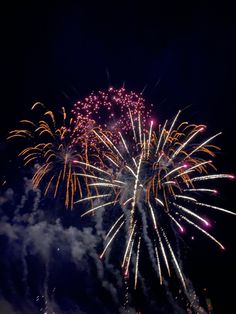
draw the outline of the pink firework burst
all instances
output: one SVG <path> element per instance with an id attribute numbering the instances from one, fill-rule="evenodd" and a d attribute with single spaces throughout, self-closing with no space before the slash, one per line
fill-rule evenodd
<path id="1" fill-rule="evenodd" d="M 142 117 L 142 122 L 143 127 L 149 122 L 151 115 L 151 109 L 152 105 L 148 106 L 141 94 L 132 91 L 128 91 L 124 88 L 116 89 L 111 87 L 106 91 L 93 92 L 83 100 L 77 102 L 72 110 L 74 128 L 72 137 L 75 142 L 80 132 L 80 125 L 82 120 L 96 121 L 98 127 L 102 126 L 113 133 L 114 140 L 119 131 L 125 133 L 132 128 L 132 124 L 137 120 L 140 114 Z M 132 121 L 131 117 L 134 117 Z"/>

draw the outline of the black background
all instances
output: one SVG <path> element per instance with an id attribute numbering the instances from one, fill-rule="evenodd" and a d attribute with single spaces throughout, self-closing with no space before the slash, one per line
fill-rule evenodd
<path id="1" fill-rule="evenodd" d="M 235 102 L 236 38 L 235 40 L 236 21 L 233 7 L 226 4 L 219 6 L 212 6 L 207 2 L 195 4 L 191 2 L 171 1 L 156 1 L 155 5 L 144 1 L 139 4 L 135 1 L 111 1 L 106 4 L 97 0 L 96 4 L 82 1 L 48 2 L 37 1 L 21 2 L 17 4 L 9 3 L 1 8 L 1 46 L 0 50 L 1 56 L 1 118 L 1 172 L 5 174 L 5 163 L 9 158 L 5 138 L 8 131 L 16 126 L 17 121 L 27 116 L 30 107 L 36 101 L 40 101 L 53 109 L 64 104 L 68 109 L 77 100 L 89 94 L 92 90 L 105 89 L 109 86 L 121 87 L 124 83 L 126 88 L 141 92 L 145 86 L 144 97 L 155 105 L 155 114 L 160 121 L 173 116 L 178 109 L 191 105 L 186 114 L 190 121 L 207 124 L 209 134 L 223 130 L 223 136 L 216 142 L 223 148 L 218 157 L 218 166 L 221 171 L 236 173 L 235 156 Z M 197 239 L 190 250 L 188 265 L 193 281 L 200 289 L 207 287 L 216 313 L 227 314 L 235 313 L 236 256 L 235 252 L 236 246 L 235 236 L 236 218 L 219 213 L 213 213 L 216 223 L 214 233 L 225 245 L 227 250 L 223 253 L 209 241 L 203 238 Z M 221 197 L 226 208 L 235 210 L 235 182 L 223 183 Z"/>

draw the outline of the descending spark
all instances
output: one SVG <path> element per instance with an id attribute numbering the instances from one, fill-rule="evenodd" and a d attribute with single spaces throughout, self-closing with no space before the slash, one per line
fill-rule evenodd
<path id="1" fill-rule="evenodd" d="M 173 122 L 170 128 L 167 132 L 167 135 L 163 143 L 162 150 L 163 150 L 168 140 L 172 130 L 175 124 L 178 117 L 181 112 L 180 110 L 179 110 L 173 121 Z"/>
<path id="2" fill-rule="evenodd" d="M 162 285 L 163 282 L 161 269 L 160 260 L 157 247 L 155 245 L 155 250 L 157 262 L 158 272 L 160 281 L 160 285 Z"/>
<path id="3" fill-rule="evenodd" d="M 135 208 L 136 202 L 137 188 L 139 179 L 140 169 L 142 161 L 142 155 L 141 153 L 139 160 L 137 171 L 136 177 L 134 185 L 134 189 L 132 205 L 131 213 L 130 224 L 130 228 L 134 227 L 133 226 L 133 219 Z"/>
<path id="4" fill-rule="evenodd" d="M 171 276 L 170 268 L 169 265 L 168 261 L 164 247 L 163 243 L 161 239 L 160 233 L 159 232 L 157 228 L 156 230 L 157 234 L 160 247 L 164 261 L 168 272 L 168 275 Z"/>
<path id="5" fill-rule="evenodd" d="M 193 154 L 198 151 L 208 143 L 218 136 L 222 134 L 222 132 L 220 132 L 216 134 L 208 139 L 198 146 L 195 148 L 197 149 L 195 149 L 185 157 L 185 159 L 189 157 Z"/>
<path id="6" fill-rule="evenodd" d="M 177 208 L 182 210 L 192 216 L 198 219 L 203 222 L 205 222 L 203 223 L 207 226 L 210 224 L 206 221 L 208 220 L 206 220 L 192 211 L 183 206 L 179 205 L 175 203 L 172 204 L 177 207 Z"/>
<path id="7" fill-rule="evenodd" d="M 96 183 L 92 183 L 87 186 L 97 186 L 112 187 L 120 187 L 122 186 L 115 184 L 111 183 L 107 183 L 100 182 Z"/>
<path id="8" fill-rule="evenodd" d="M 178 273 L 182 282 L 184 288 L 186 289 L 186 284 L 184 279 L 183 276 L 182 272 L 176 258 L 172 248 L 165 233 L 163 229 L 162 228 L 162 233 L 169 249 L 173 260 L 176 267 Z"/>
<path id="9" fill-rule="evenodd" d="M 137 283 L 138 275 L 139 263 L 140 247 L 141 240 L 141 236 L 140 236 L 138 241 L 137 252 L 136 257 L 135 270 L 135 274 L 134 287 L 135 291 L 137 288 Z"/>
<path id="10" fill-rule="evenodd" d="M 169 120 L 166 120 L 161 132 L 158 142 L 156 147 L 156 151 L 155 154 L 158 154 L 156 153 L 160 150 L 159 149 L 163 135 L 164 131 L 166 127 L 166 125 L 168 121 Z"/>
<path id="11" fill-rule="evenodd" d="M 167 181 L 163 183 L 161 184 L 163 185 L 173 185 L 171 184 L 175 185 L 176 183 L 176 181 L 170 180 L 171 181 Z"/>
<path id="12" fill-rule="evenodd" d="M 184 230 L 180 223 L 170 214 L 168 212 L 168 215 L 174 222 L 179 228 L 181 231 L 182 232 L 184 232 Z"/>
<path id="13" fill-rule="evenodd" d="M 216 239 L 206 231 L 200 227 L 196 224 L 192 222 L 192 221 L 188 219 L 184 216 L 180 215 L 182 219 L 183 219 L 188 222 L 188 223 L 192 225 L 203 233 L 208 237 L 211 239 L 220 246 L 223 250 L 225 249 L 223 245 Z"/>
<path id="14" fill-rule="evenodd" d="M 106 171 L 88 163 L 82 162 L 77 160 L 73 160 L 73 163 L 85 166 L 89 168 L 91 168 L 98 171 L 102 173 L 104 173 L 108 175 L 110 175 L 109 172 Z"/>
<path id="15" fill-rule="evenodd" d="M 160 199 L 156 198 L 155 199 L 160 205 L 164 207 L 164 204 Z"/>
<path id="16" fill-rule="evenodd" d="M 75 202 L 75 204 L 78 203 L 85 201 L 99 198 L 102 198 L 107 197 L 112 195 L 110 194 L 104 194 L 102 195 L 96 195 L 87 197 L 79 200 Z"/>
<path id="17" fill-rule="evenodd" d="M 213 174 L 215 175 L 210 175 L 202 176 L 191 178 L 191 181 L 200 181 L 211 180 L 225 178 L 234 179 L 234 176 L 229 174 Z"/>
<path id="18" fill-rule="evenodd" d="M 94 129 L 93 131 L 94 133 L 103 144 L 108 148 L 109 148 L 109 146 L 106 142 L 102 137 L 103 136 L 100 136 Z"/>
<path id="19" fill-rule="evenodd" d="M 177 172 L 181 169 L 184 168 L 188 167 L 185 165 L 181 165 L 183 166 L 180 166 L 171 170 L 171 171 L 166 174 L 163 178 L 164 179 L 171 175 L 172 173 Z"/>
<path id="20" fill-rule="evenodd" d="M 129 268 L 131 257 L 133 250 L 133 248 L 135 236 L 134 236 L 130 246 L 129 253 L 127 260 L 125 274 L 125 276 L 127 276 L 129 272 Z"/>
<path id="21" fill-rule="evenodd" d="M 153 209 L 150 203 L 150 201 L 148 204 L 151 212 L 151 216 L 153 221 L 154 229 L 157 230 L 157 225 L 156 220 Z"/>
<path id="22" fill-rule="evenodd" d="M 204 128 L 202 126 L 201 128 L 195 131 L 185 142 L 181 144 L 179 148 L 174 152 L 170 159 L 171 160 L 173 160 L 181 151 L 198 133 L 203 131 Z"/>
<path id="23" fill-rule="evenodd" d="M 109 160 L 118 168 L 119 168 L 119 165 L 110 157 L 105 154 L 103 155 Z"/>
<path id="24" fill-rule="evenodd" d="M 123 225 L 124 223 L 123 221 L 114 233 L 108 242 L 100 256 L 100 258 L 104 258 L 103 257 L 107 249 L 117 234 Z"/>
<path id="25" fill-rule="evenodd" d="M 175 197 L 178 198 L 188 200 L 195 202 L 197 202 L 197 200 L 195 198 L 183 195 L 177 195 L 176 193 Z"/>
<path id="26" fill-rule="evenodd" d="M 129 239 L 127 244 L 123 259 L 122 266 L 123 268 L 126 262 L 126 259 L 130 246 L 134 232 L 136 224 L 135 222 L 130 233 Z"/>
<path id="27" fill-rule="evenodd" d="M 103 207 L 107 207 L 108 206 L 116 203 L 116 201 L 111 201 L 113 202 L 110 202 L 97 206 L 90 209 L 81 215 L 81 217 L 83 217 L 88 214 L 95 211 L 96 210 Z"/>
<path id="28" fill-rule="evenodd" d="M 149 157 L 150 145 L 151 137 L 152 133 L 153 121 L 151 121 L 149 132 L 148 143 L 148 150 L 147 154 Z"/>
<path id="29" fill-rule="evenodd" d="M 133 118 L 131 112 L 130 108 L 128 108 L 130 117 L 131 124 L 133 132 L 135 142 L 137 142 L 137 138 L 134 126 Z"/>
<path id="30" fill-rule="evenodd" d="M 105 240 L 109 237 L 111 233 L 114 229 L 116 226 L 121 220 L 124 216 L 124 214 L 122 214 L 112 226 L 108 233 L 107 234 L 105 238 Z"/>
<path id="31" fill-rule="evenodd" d="M 125 141 L 123 137 L 121 132 L 119 132 L 120 137 L 125 148 L 128 154 L 130 154 L 129 150 Z"/>
<path id="32" fill-rule="evenodd" d="M 127 165 L 126 164 L 126 168 L 131 172 L 129 173 L 133 173 L 132 174 L 136 179 L 137 175 L 135 173 L 135 172 L 132 168 Z"/>
<path id="33" fill-rule="evenodd" d="M 220 207 L 214 206 L 209 204 L 201 203 L 197 202 L 196 205 L 200 205 L 201 206 L 210 208 L 218 210 L 229 214 L 236 215 L 236 213 L 225 209 Z"/>
<path id="34" fill-rule="evenodd" d="M 192 188 L 194 189 L 185 189 L 182 191 L 187 192 L 185 191 L 190 192 L 206 192 L 215 193 L 216 195 L 217 191 L 218 190 L 212 189 L 198 188 Z"/>
<path id="35" fill-rule="evenodd" d="M 117 148 L 116 145 L 114 145 L 112 141 L 104 134 L 103 135 L 104 137 L 111 146 L 118 154 L 121 158 L 122 159 L 124 159 L 121 153 Z"/>
<path id="36" fill-rule="evenodd" d="M 182 176 L 188 173 L 193 171 L 194 169 L 199 168 L 207 164 L 211 164 L 212 162 L 210 159 L 209 161 L 205 161 L 200 163 L 198 163 L 194 166 L 193 166 L 180 174 L 179 174 L 173 178 L 176 178 L 180 176 Z"/>
<path id="37" fill-rule="evenodd" d="M 141 117 L 139 113 L 138 117 L 138 121 L 139 135 L 140 144 L 142 147 L 142 130 L 141 121 Z"/>
<path id="38" fill-rule="evenodd" d="M 107 182 L 111 182 L 110 181 L 101 177 L 96 176 L 83 173 L 77 173 L 74 175 L 78 176 L 82 176 L 83 177 L 95 179 Z"/>
<path id="39" fill-rule="evenodd" d="M 130 197 L 130 198 L 126 200 L 123 204 L 124 206 L 129 202 L 133 200 L 133 197 Z"/>

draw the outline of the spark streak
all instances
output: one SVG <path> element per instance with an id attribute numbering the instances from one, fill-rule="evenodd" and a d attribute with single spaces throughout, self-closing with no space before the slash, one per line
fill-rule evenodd
<path id="1" fill-rule="evenodd" d="M 183 219 L 188 222 L 188 223 L 192 225 L 203 233 L 212 240 L 220 246 L 222 250 L 223 249 L 224 250 L 225 248 L 221 243 L 206 231 L 194 223 L 190 220 L 188 219 L 184 216 L 180 215 L 182 219 Z"/>
<path id="2" fill-rule="evenodd" d="M 139 267 L 139 260 L 140 250 L 141 236 L 140 236 L 138 241 L 137 252 L 136 258 L 135 271 L 135 275 L 134 288 L 136 291 L 137 287 L 138 271 Z"/>

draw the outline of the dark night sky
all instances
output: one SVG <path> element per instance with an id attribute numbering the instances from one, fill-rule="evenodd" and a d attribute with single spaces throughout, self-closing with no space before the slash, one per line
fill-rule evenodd
<path id="1" fill-rule="evenodd" d="M 126 88 L 140 91 L 146 86 L 144 97 L 155 104 L 155 111 L 160 121 L 175 114 L 177 110 L 191 104 L 187 114 L 191 121 L 207 124 L 211 132 L 223 131 L 223 136 L 217 141 L 223 148 L 218 157 L 219 168 L 223 172 L 236 172 L 234 152 L 236 147 L 235 138 L 236 108 L 235 78 L 236 68 L 236 17 L 233 8 L 226 5 L 213 7 L 205 1 L 204 5 L 178 1 L 157 1 L 155 6 L 144 1 L 139 4 L 134 1 L 111 1 L 106 5 L 97 1 L 97 5 L 83 1 L 48 2 L 32 1 L 28 4 L 22 1 L 17 4 L 8 3 L 1 11 L 1 47 L 0 51 L 1 57 L 1 152 L 4 163 L 8 158 L 7 146 L 4 139 L 8 131 L 16 126 L 17 121 L 26 116 L 31 105 L 36 101 L 40 101 L 53 108 L 64 105 L 69 108 L 76 100 L 85 96 L 93 90 L 104 89 L 111 85 L 119 87 L 125 82 Z M 192 278 L 199 287 L 208 287 L 216 313 L 229 314 L 236 312 L 234 289 L 236 278 L 236 239 L 235 235 L 236 217 L 216 214 L 216 228 L 215 233 L 227 247 L 226 252 L 220 252 L 206 240 L 193 244 L 189 259 L 189 267 L 192 273 Z M 222 186 L 222 197 L 227 208 L 235 209 L 235 181 Z M 1 171 L 5 168 L 2 164 Z"/>

